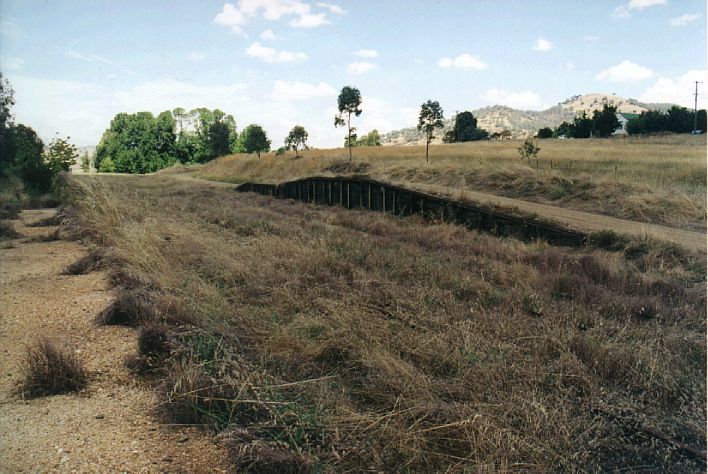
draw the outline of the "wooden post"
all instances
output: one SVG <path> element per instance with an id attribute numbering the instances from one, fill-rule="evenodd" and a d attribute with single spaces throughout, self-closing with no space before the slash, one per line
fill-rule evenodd
<path id="1" fill-rule="evenodd" d="M 343 203 L 343 184 L 340 180 L 339 182 L 339 204 L 342 205 Z"/>
<path id="2" fill-rule="evenodd" d="M 392 214 L 396 215 L 396 191 L 394 190 L 392 190 Z"/>
<path id="3" fill-rule="evenodd" d="M 382 212 L 386 212 L 386 188 L 384 187 L 382 187 Z"/>
<path id="4" fill-rule="evenodd" d="M 332 205 L 332 181 L 328 182 L 328 187 L 329 201 L 329 205 Z"/>
<path id="5" fill-rule="evenodd" d="M 350 184 L 348 181 L 346 185 L 347 187 L 347 197 L 346 206 L 349 210 L 351 208 L 350 201 Z"/>

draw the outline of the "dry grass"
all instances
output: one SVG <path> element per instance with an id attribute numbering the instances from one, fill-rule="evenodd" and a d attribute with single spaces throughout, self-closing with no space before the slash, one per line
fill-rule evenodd
<path id="1" fill-rule="evenodd" d="M 354 150 L 355 164 L 348 165 L 346 149 L 318 150 L 305 151 L 299 160 L 288 154 L 282 156 L 264 155 L 260 160 L 250 155 L 233 155 L 211 162 L 198 171 L 199 176 L 209 179 L 237 182 L 251 181 L 280 182 L 311 175 L 363 174 L 388 182 L 411 185 L 427 185 L 427 190 L 449 195 L 464 190 L 480 191 L 640 221 L 694 229 L 705 230 L 706 199 L 706 145 L 704 137 L 682 135 L 636 139 L 540 140 L 541 153 L 538 160 L 522 161 L 517 152 L 520 141 L 486 142 L 432 146 L 430 165 L 425 164 L 423 147 L 362 147 Z"/>
<path id="2" fill-rule="evenodd" d="M 20 367 L 23 378 L 21 389 L 23 396 L 33 398 L 83 390 L 86 386 L 88 378 L 87 372 L 81 360 L 73 354 L 60 349 L 51 341 L 42 337 L 36 340 L 33 345 L 27 346 L 27 351 Z"/>
<path id="3" fill-rule="evenodd" d="M 576 250 L 498 238 L 446 224 L 317 206 L 217 189 L 159 176 L 83 178 L 75 191 L 84 230 L 116 256 L 115 279 L 147 308 L 134 322 L 163 328 L 146 338 L 144 353 L 168 343 L 161 383 L 165 401 L 160 410 L 174 423 L 207 424 L 226 433 L 235 466 L 275 472 L 310 470 L 412 472 L 500 470 L 564 471 L 631 469 L 703 471 L 706 466 L 682 455 L 673 445 L 655 439 L 642 427 L 648 427 L 705 450 L 706 344 L 705 255 L 690 254 L 648 242 L 623 242 L 619 252 L 593 248 Z M 598 246 L 613 247 L 613 236 L 597 236 Z"/>

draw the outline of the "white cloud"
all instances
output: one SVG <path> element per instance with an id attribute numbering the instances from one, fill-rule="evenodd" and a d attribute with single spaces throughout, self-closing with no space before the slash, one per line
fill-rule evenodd
<path id="1" fill-rule="evenodd" d="M 4 71 L 11 70 L 18 70 L 23 68 L 25 64 L 25 61 L 19 58 L 9 57 L 4 58 L 0 56 L 0 69 Z"/>
<path id="2" fill-rule="evenodd" d="M 316 4 L 316 6 L 322 8 L 326 8 L 331 12 L 335 14 L 342 15 L 348 12 L 338 5 L 320 2 Z"/>
<path id="3" fill-rule="evenodd" d="M 521 92 L 511 92 L 501 89 L 491 89 L 479 96 L 484 100 L 495 105 L 503 105 L 514 108 L 524 110 L 538 110 L 543 108 L 540 97 L 537 93 L 528 90 Z"/>
<path id="4" fill-rule="evenodd" d="M 379 56 L 377 50 L 371 49 L 360 49 L 360 50 L 350 53 L 353 55 L 362 57 L 367 58 L 376 58 Z"/>
<path id="5" fill-rule="evenodd" d="M 309 14 L 311 9 L 310 5 L 297 0 L 239 0 L 239 10 L 245 15 L 251 17 L 257 16 L 260 11 L 262 11 L 263 17 L 268 20 L 275 21 L 279 20 L 281 17 L 289 15 L 302 15 Z"/>
<path id="6" fill-rule="evenodd" d="M 480 60 L 478 56 L 465 53 L 453 59 L 446 57 L 441 58 L 438 62 L 438 66 L 442 68 L 448 68 L 452 67 L 470 70 L 481 70 L 487 68 L 487 64 Z"/>
<path id="7" fill-rule="evenodd" d="M 700 14 L 684 14 L 684 15 L 670 19 L 670 25 L 677 27 L 681 26 L 685 26 L 692 22 L 696 20 L 700 17 Z"/>
<path id="8" fill-rule="evenodd" d="M 544 52 L 548 51 L 554 48 L 554 44 L 550 41 L 540 37 L 536 41 L 533 47 L 533 50 Z"/>
<path id="9" fill-rule="evenodd" d="M 584 35 L 582 39 L 587 42 L 593 42 L 599 40 L 599 38 L 598 36 L 588 35 Z"/>
<path id="10" fill-rule="evenodd" d="M 640 10 L 649 7 L 657 5 L 663 5 L 667 3 L 667 0 L 630 0 L 628 3 L 628 7 L 631 9 L 638 9 Z"/>
<path id="11" fill-rule="evenodd" d="M 600 80 L 605 80 L 611 82 L 633 82 L 648 79 L 654 75 L 650 69 L 627 60 L 625 60 L 618 64 L 602 71 L 596 75 L 595 79 Z"/>
<path id="12" fill-rule="evenodd" d="M 646 8 L 658 5 L 663 5 L 667 3 L 667 0 L 628 0 L 630 1 L 626 4 L 621 5 L 615 8 L 611 14 L 612 17 L 618 19 L 626 18 L 630 17 L 633 10 L 642 10 Z"/>
<path id="13" fill-rule="evenodd" d="M 287 51 L 283 50 L 279 51 L 275 49 L 261 45 L 259 42 L 255 42 L 245 50 L 247 55 L 269 63 L 294 62 L 299 62 L 307 60 L 308 56 L 304 53 Z"/>
<path id="14" fill-rule="evenodd" d="M 326 18 L 326 13 L 315 14 L 311 14 L 307 13 L 301 15 L 297 18 L 290 21 L 289 24 L 290 26 L 300 28 L 311 28 L 320 26 L 326 24 L 331 24 Z"/>
<path id="15" fill-rule="evenodd" d="M 276 80 L 273 84 L 273 90 L 270 96 L 273 101 L 289 101 L 304 100 L 319 97 L 327 97 L 336 95 L 336 90 L 326 83 L 322 82 L 316 85 L 295 81 L 291 82 Z"/>
<path id="16" fill-rule="evenodd" d="M 192 61 L 201 61 L 205 59 L 206 58 L 206 54 L 198 52 L 190 52 L 187 56 L 188 59 Z"/>
<path id="17" fill-rule="evenodd" d="M 575 69 L 575 64 L 571 62 L 566 62 L 561 68 L 567 71 L 571 71 Z"/>
<path id="18" fill-rule="evenodd" d="M 369 62 L 354 62 L 349 64 L 347 69 L 350 74 L 356 74 L 360 75 L 370 71 L 378 67 L 374 64 Z"/>
<path id="19" fill-rule="evenodd" d="M 85 55 L 79 52 L 74 50 L 69 49 L 65 51 L 65 55 L 79 60 L 91 62 L 100 62 L 106 64 L 114 64 L 113 62 L 107 59 L 95 54 L 91 54 Z"/>
<path id="20" fill-rule="evenodd" d="M 260 38 L 264 40 L 274 40 L 276 39 L 276 35 L 274 33 L 271 29 L 267 29 L 260 34 Z"/>
<path id="21" fill-rule="evenodd" d="M 239 0 L 238 6 L 228 2 L 224 3 L 221 12 L 216 15 L 214 22 L 222 26 L 230 27 L 235 33 L 243 34 L 243 28 L 250 20 L 262 16 L 265 20 L 277 21 L 286 16 L 296 16 L 289 22 L 289 26 L 300 28 L 312 28 L 331 23 L 325 13 L 312 13 L 312 8 L 310 4 L 297 0 Z M 324 4 L 330 12 L 338 14 L 345 13 L 342 9 L 336 5 Z"/>
<path id="22" fill-rule="evenodd" d="M 230 27 L 235 33 L 242 34 L 242 27 L 246 24 L 247 20 L 244 14 L 232 4 L 227 2 L 223 5 L 222 10 L 214 19 L 214 23 L 223 26 Z"/>
<path id="23" fill-rule="evenodd" d="M 707 70 L 692 70 L 676 78 L 671 78 L 659 77 L 655 83 L 649 87 L 638 99 L 643 102 L 664 103 L 673 103 L 692 108 L 694 104 L 695 81 L 701 81 L 706 82 Z M 705 107 L 708 102 L 706 98 L 706 94 L 699 90 L 699 107 Z"/>

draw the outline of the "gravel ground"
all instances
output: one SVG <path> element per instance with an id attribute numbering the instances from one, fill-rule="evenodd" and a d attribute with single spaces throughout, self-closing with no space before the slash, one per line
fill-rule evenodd
<path id="1" fill-rule="evenodd" d="M 65 267 L 87 253 L 79 243 L 59 240 L 43 242 L 31 241 L 26 238 L 54 233 L 55 227 L 28 227 L 24 224 L 53 215 L 53 210 L 22 211 L 20 220 L 10 222 L 25 237 L 0 243 L 0 472 L 226 472 L 225 454 L 212 435 L 193 428 L 161 425 L 151 414 L 158 401 L 154 393 L 128 372 L 124 364 L 125 357 L 135 352 L 137 334 L 134 329 L 114 326 L 94 326 L 93 319 L 114 298 L 104 272 L 96 272 L 78 276 L 60 275 Z M 62 395 L 23 401 L 17 390 L 20 380 L 18 366 L 27 345 L 40 335 L 46 336 L 58 345 L 79 355 L 85 362 L 90 375 L 88 388 L 80 394 Z"/>

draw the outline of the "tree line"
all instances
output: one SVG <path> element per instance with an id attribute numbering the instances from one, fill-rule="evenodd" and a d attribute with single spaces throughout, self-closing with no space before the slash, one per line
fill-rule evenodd
<path id="1" fill-rule="evenodd" d="M 691 133 L 694 129 L 694 120 L 696 128 L 702 133 L 706 133 L 706 113 L 704 109 L 698 110 L 695 116 L 693 111 L 679 106 L 673 106 L 665 112 L 657 111 L 645 111 L 637 117 L 629 120 L 626 125 L 626 132 L 631 135 L 665 132 L 676 133 Z M 617 107 L 605 105 L 602 110 L 595 110 L 591 118 L 584 112 L 580 114 L 571 122 L 565 121 L 554 129 L 547 127 L 539 129 L 536 138 L 556 138 L 561 137 L 572 138 L 609 137 L 622 125 L 617 118 Z"/>
<path id="2" fill-rule="evenodd" d="M 14 91 L 9 82 L 0 73 L 0 179 L 5 180 L 19 179 L 22 183 L 25 190 L 32 195 L 44 194 L 51 190 L 54 177 L 61 171 L 68 171 L 78 157 L 77 147 L 69 142 L 70 137 L 63 138 L 58 136 L 52 139 L 47 146 L 31 127 L 20 123 L 15 123 L 11 108 L 15 104 Z"/>
<path id="3" fill-rule="evenodd" d="M 95 154 L 95 166 L 99 172 L 140 173 L 152 172 L 177 163 L 203 163 L 230 153 L 258 153 L 270 150 L 270 141 L 262 127 L 253 123 L 237 134 L 235 118 L 218 109 L 197 108 L 187 112 L 180 107 L 170 111 L 165 111 L 155 116 L 149 112 L 139 112 L 134 114 L 120 113 L 115 116 L 101 138 Z"/>
<path id="4" fill-rule="evenodd" d="M 706 133 L 707 118 L 705 109 L 698 110 L 694 117 L 694 112 L 683 107 L 673 106 L 665 112 L 657 111 L 650 111 L 644 112 L 638 117 L 628 121 L 627 126 L 627 131 L 630 135 L 665 132 L 680 133 L 690 133 L 697 129 L 702 133 Z"/>

